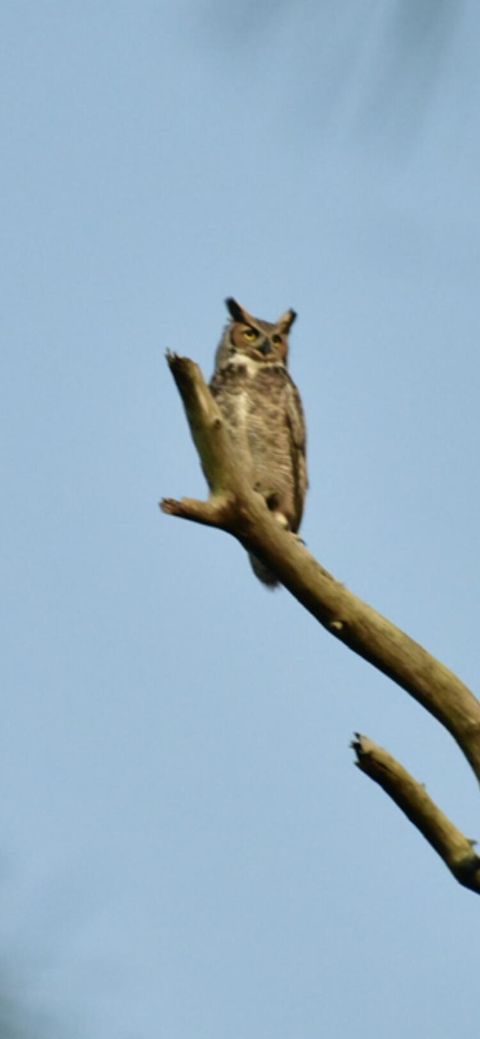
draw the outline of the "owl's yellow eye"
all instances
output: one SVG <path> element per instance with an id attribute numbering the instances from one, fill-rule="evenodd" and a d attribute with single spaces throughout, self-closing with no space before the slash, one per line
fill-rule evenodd
<path id="1" fill-rule="evenodd" d="M 278 334 L 273 334 L 271 338 L 272 342 L 276 345 L 280 344 L 282 341 L 282 337 Z"/>
<path id="2" fill-rule="evenodd" d="M 249 341 L 254 341 L 257 337 L 258 339 L 258 333 L 255 329 L 248 328 L 244 330 L 243 334 L 245 339 Z"/>

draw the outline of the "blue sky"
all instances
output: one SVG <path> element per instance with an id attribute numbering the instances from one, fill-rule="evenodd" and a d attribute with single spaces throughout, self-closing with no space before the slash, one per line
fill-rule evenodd
<path id="1" fill-rule="evenodd" d="M 476 690 L 478 678 L 479 499 L 478 478 L 478 286 L 480 265 L 478 8 L 471 0 L 416 4 L 414 15 L 395 2 L 184 3 L 5 3 L 0 14 L 3 126 L 2 484 L 1 546 L 3 581 L 1 774 L 2 960 L 10 964 L 13 988 L 38 1023 L 46 1013 L 51 1034 L 123 1039 L 313 1039 L 383 1031 L 394 1039 L 408 1032 L 447 1039 L 478 1017 L 478 908 L 393 805 L 353 767 L 348 744 L 354 730 L 363 731 L 397 755 L 468 835 L 480 837 L 476 783 L 449 737 L 398 689 L 326 635 L 284 590 L 270 595 L 255 581 L 238 545 L 224 535 L 164 517 L 156 505 L 161 495 L 204 495 L 203 479 L 164 356 L 167 347 L 191 355 L 209 376 L 230 293 L 257 315 L 272 319 L 292 305 L 300 314 L 292 335 L 291 370 L 304 398 L 309 430 L 310 490 L 303 532 L 309 547 L 339 579 L 422 642 Z"/>

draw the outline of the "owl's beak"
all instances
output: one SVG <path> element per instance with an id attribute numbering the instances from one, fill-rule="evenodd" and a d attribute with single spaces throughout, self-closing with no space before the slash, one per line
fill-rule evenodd
<path id="1" fill-rule="evenodd" d="M 272 352 L 272 346 L 269 340 L 265 339 L 259 348 L 262 355 L 266 356 Z"/>

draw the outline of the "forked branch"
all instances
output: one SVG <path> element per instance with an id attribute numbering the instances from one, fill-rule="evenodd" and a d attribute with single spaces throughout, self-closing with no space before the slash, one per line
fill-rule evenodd
<path id="1" fill-rule="evenodd" d="M 160 506 L 165 513 L 219 528 L 231 534 L 249 551 L 254 553 L 325 629 L 403 688 L 452 734 L 480 782 L 480 704 L 471 691 L 448 669 L 411 638 L 342 585 L 319 563 L 295 537 L 281 529 L 269 512 L 262 498 L 252 490 L 244 473 L 238 463 L 228 429 L 197 365 L 189 359 L 168 353 L 167 360 L 184 405 L 191 432 L 210 490 L 209 501 L 164 499 Z M 419 823 L 420 814 L 413 820 L 451 868 L 451 854 L 447 856 L 444 842 L 440 837 L 442 813 L 436 808 L 436 821 L 429 836 Z M 359 755 L 359 766 L 368 774 L 367 757 Z M 370 752 L 368 762 L 377 760 Z M 394 796 L 393 787 L 387 791 L 400 803 Z"/>

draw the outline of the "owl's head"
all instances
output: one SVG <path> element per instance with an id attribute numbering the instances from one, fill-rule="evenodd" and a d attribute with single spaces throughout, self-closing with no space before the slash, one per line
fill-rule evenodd
<path id="1" fill-rule="evenodd" d="M 226 329 L 217 354 L 217 367 L 221 367 L 236 357 L 239 359 L 243 356 L 261 365 L 279 364 L 286 365 L 288 357 L 288 337 L 290 329 L 296 317 L 296 312 L 290 309 L 279 318 L 274 324 L 254 317 L 232 298 L 228 298 L 225 302 L 232 320 Z"/>

